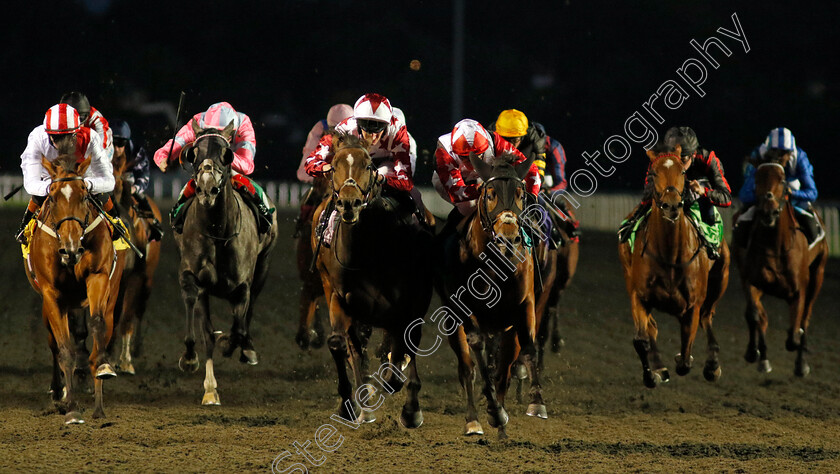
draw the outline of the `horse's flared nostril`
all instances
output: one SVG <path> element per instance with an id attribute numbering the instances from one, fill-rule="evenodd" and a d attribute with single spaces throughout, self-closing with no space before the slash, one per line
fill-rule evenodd
<path id="1" fill-rule="evenodd" d="M 517 245 L 521 242 L 522 239 L 521 236 L 517 235 L 513 240 L 513 242 L 516 246 Z"/>
<path id="2" fill-rule="evenodd" d="M 769 200 L 774 198 L 774 194 L 773 196 L 772 192 L 768 192 L 765 194 L 765 198 Z"/>
<path id="3" fill-rule="evenodd" d="M 353 202 L 353 207 L 360 207 L 362 204 L 362 200 L 357 198 Z"/>
<path id="4" fill-rule="evenodd" d="M 216 186 L 215 186 L 211 188 L 210 193 L 213 195 L 218 195 L 220 192 L 220 187 Z"/>

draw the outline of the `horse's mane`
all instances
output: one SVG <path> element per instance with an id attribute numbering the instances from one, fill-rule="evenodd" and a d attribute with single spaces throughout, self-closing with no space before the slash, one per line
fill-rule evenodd
<path id="1" fill-rule="evenodd" d="M 332 135 L 331 150 L 329 150 L 333 153 L 344 148 L 361 148 L 367 150 L 369 144 L 366 141 L 359 137 L 349 133 L 345 134 L 334 130 L 331 134 Z"/>

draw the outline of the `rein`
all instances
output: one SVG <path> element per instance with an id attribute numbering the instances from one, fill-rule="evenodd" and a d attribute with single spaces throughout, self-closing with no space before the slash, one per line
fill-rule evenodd
<path id="1" fill-rule="evenodd" d="M 362 206 L 363 211 L 372 200 L 373 192 L 376 185 L 378 175 L 378 171 L 371 162 L 366 168 L 369 173 L 369 177 L 367 189 L 363 190 L 359 187 L 358 183 L 355 179 L 351 178 L 346 179 L 336 191 L 334 188 L 332 198 L 333 202 L 337 200 L 342 189 L 346 186 L 354 187 L 363 195 L 364 199 Z M 334 236 L 333 253 L 336 261 L 343 270 L 351 270 L 358 271 L 364 267 L 354 267 L 344 264 L 338 254 L 338 241 L 340 237 L 339 229 L 343 221 L 339 216 L 334 231 Z M 329 179 L 330 186 L 334 187 L 333 180 Z M 334 173 L 334 168 L 331 168 L 330 173 Z"/>
<path id="2" fill-rule="evenodd" d="M 84 221 L 76 216 L 67 216 L 60 219 L 52 226 L 48 226 L 42 219 L 36 219 L 36 225 L 48 235 L 59 240 L 59 235 L 58 230 L 64 222 L 71 221 L 77 222 L 83 229 L 83 237 L 93 231 L 103 220 L 101 214 L 96 217 L 93 222 L 89 223 L 90 210 L 88 207 L 88 212 Z M 75 176 L 71 177 L 54 179 L 53 182 L 61 182 L 78 181 L 83 180 L 83 176 Z M 86 201 L 93 198 L 87 193 L 84 198 Z M 51 199 L 50 195 L 47 200 Z M 44 219 L 47 217 L 45 214 Z"/>

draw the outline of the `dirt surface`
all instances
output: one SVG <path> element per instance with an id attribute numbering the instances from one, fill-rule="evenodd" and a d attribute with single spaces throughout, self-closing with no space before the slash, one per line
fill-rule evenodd
<path id="1" fill-rule="evenodd" d="M 652 391 L 643 387 L 640 364 L 632 345 L 632 323 L 613 235 L 589 233 L 585 235 L 577 278 L 564 300 L 562 327 L 566 343 L 560 355 L 551 354 L 546 363 L 544 390 L 549 416 L 546 421 L 525 416 L 525 406 L 511 397 L 506 405 L 511 415 L 507 441 L 499 441 L 479 406 L 485 436 L 463 437 L 465 406 L 458 383 L 455 359 L 446 343 L 434 354 L 419 360 L 425 425 L 410 432 L 397 424 L 404 393 L 393 395 L 376 412 L 377 422 L 354 429 L 329 420 L 338 403 L 334 364 L 326 348 L 302 353 L 294 343 L 299 285 L 294 266 L 291 214 L 282 214 L 281 241 L 275 251 L 268 287 L 258 304 L 252 332 L 261 361 L 256 367 L 244 366 L 235 359 L 216 360 L 221 407 L 201 407 L 203 371 L 184 375 L 176 366 L 183 349 L 183 312 L 175 273 L 177 257 L 171 236 L 165 238 L 161 263 L 143 330 L 146 346 L 135 364 L 139 373 L 105 382 L 106 420 L 92 420 L 92 394 L 81 397 L 88 423 L 65 427 L 62 416 L 51 411 L 47 393 L 52 363 L 40 314 L 40 301 L 25 280 L 18 249 L 11 237 L 21 215 L 18 209 L 0 209 L 0 235 L 5 243 L 0 259 L 5 275 L 0 286 L 0 414 L 0 471 L 266 471 L 286 449 L 292 455 L 277 462 L 278 472 L 300 461 L 314 471 L 369 472 L 415 472 L 682 471 L 763 472 L 840 471 L 840 353 L 830 345 L 840 339 L 840 260 L 829 261 L 824 289 L 817 302 L 809 343 L 812 374 L 803 380 L 793 376 L 793 355 L 783 349 L 788 312 L 778 301 L 769 301 L 770 325 L 768 340 L 773 372 L 763 376 L 742 359 L 747 340 L 740 286 L 735 269 L 730 287 L 718 309 L 715 325 L 721 346 L 722 379 L 713 385 L 702 377 L 705 337 L 699 334 L 694 371 L 679 378 L 670 363 L 672 381 Z M 307 447 L 321 466 L 315 468 L 296 453 L 292 443 L 305 444 L 327 422 L 339 430 L 328 443 L 343 442 L 335 451 L 324 453 L 313 444 Z M 678 324 L 672 316 L 657 315 L 663 354 L 678 352 Z M 226 305 L 213 305 L 217 328 L 230 328 Z"/>

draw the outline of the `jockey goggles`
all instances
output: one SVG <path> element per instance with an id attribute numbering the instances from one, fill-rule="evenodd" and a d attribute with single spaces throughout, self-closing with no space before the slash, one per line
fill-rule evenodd
<path id="1" fill-rule="evenodd" d="M 371 133 L 378 133 L 384 131 L 387 127 L 389 123 L 385 122 L 367 119 L 357 119 L 357 124 L 360 129 L 366 132 Z"/>
<path id="2" fill-rule="evenodd" d="M 114 136 L 113 141 L 114 146 L 119 147 L 124 147 L 128 144 L 129 140 L 130 139 L 119 137 L 115 137 Z"/>

